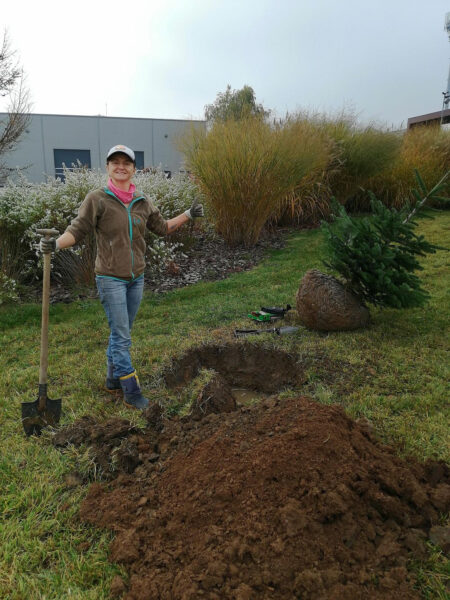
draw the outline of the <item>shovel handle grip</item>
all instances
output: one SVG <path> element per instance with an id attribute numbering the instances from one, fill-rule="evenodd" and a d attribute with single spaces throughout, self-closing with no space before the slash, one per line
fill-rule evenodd
<path id="1" fill-rule="evenodd" d="M 59 231 L 55 229 L 37 229 L 36 232 L 38 235 L 42 235 L 48 239 L 49 238 L 54 236 L 59 235 Z"/>

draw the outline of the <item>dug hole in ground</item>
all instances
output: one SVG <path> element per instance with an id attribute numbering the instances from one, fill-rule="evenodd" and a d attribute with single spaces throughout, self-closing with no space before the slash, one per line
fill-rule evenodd
<path id="1" fill-rule="evenodd" d="M 126 582 L 117 576 L 111 585 L 110 596 L 133 600 L 191 600 L 202 598 L 213 600 L 301 599 L 322 600 L 409 600 L 421 598 L 408 567 L 409 560 L 426 558 L 426 542 L 432 532 L 442 532 L 439 517 L 450 509 L 450 473 L 446 463 L 429 461 L 423 465 L 412 459 L 404 460 L 374 438 L 367 423 L 351 420 L 340 407 L 321 405 L 307 397 L 283 398 L 276 391 L 302 381 L 302 364 L 295 356 L 261 346 L 238 344 L 194 349 L 172 364 L 165 377 L 166 386 L 176 388 L 189 383 L 202 368 L 215 369 L 219 379 L 203 398 L 201 409 L 183 417 L 166 418 L 158 405 L 151 406 L 146 413 L 147 426 L 140 430 L 124 419 L 114 417 L 102 423 L 86 416 L 54 436 L 56 446 L 88 444 L 94 459 L 109 481 L 92 484 L 80 510 L 80 520 L 116 532 L 110 550 L 110 561 L 125 565 L 130 575 Z M 237 386 L 252 388 L 267 398 L 246 406 L 230 401 L 230 390 Z"/>

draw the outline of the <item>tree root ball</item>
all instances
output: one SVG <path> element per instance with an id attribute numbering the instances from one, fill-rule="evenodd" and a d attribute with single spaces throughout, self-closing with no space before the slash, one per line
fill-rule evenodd
<path id="1" fill-rule="evenodd" d="M 316 269 L 312 269 L 307 272 L 301 281 L 296 297 L 296 303 L 298 315 L 302 324 L 310 329 L 322 331 L 337 331 L 352 330 L 365 327 L 370 323 L 370 314 L 368 309 L 348 290 L 335 278 L 325 274 Z"/>

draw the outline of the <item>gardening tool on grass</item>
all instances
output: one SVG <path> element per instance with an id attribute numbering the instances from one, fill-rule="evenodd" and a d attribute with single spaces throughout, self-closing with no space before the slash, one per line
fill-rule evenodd
<path id="1" fill-rule="evenodd" d="M 298 331 L 299 327 L 287 326 L 275 328 L 265 329 L 237 329 L 233 332 L 235 337 L 243 337 L 249 335 L 258 335 L 264 333 L 274 333 L 278 335 L 286 335 L 294 333 Z"/>
<path id="2" fill-rule="evenodd" d="M 278 307 L 261 307 L 261 311 L 277 316 L 282 317 L 284 317 L 287 312 L 291 310 L 292 306 L 288 304 L 287 303 L 286 308 Z"/>
<path id="3" fill-rule="evenodd" d="M 252 312 L 247 315 L 247 316 L 253 320 L 260 322 L 272 322 L 280 319 L 282 317 L 280 316 L 271 314 L 267 312 L 261 311 L 252 311 Z"/>
<path id="4" fill-rule="evenodd" d="M 42 428 L 46 426 L 54 426 L 59 422 L 61 413 L 61 399 L 52 400 L 47 395 L 48 340 L 49 303 L 50 289 L 50 279 L 51 257 L 50 253 L 43 254 L 43 284 L 41 338 L 39 384 L 37 401 L 22 403 L 21 407 L 22 413 L 22 421 L 25 432 L 27 436 L 33 435 L 40 435 Z M 52 229 L 38 229 L 37 233 L 47 238 L 59 235 L 59 231 Z"/>
<path id="5" fill-rule="evenodd" d="M 272 322 L 284 318 L 285 314 L 291 309 L 291 305 L 287 304 L 286 308 L 278 307 L 261 307 L 261 311 L 253 311 L 247 316 L 250 318 L 257 321 L 262 322 Z"/>

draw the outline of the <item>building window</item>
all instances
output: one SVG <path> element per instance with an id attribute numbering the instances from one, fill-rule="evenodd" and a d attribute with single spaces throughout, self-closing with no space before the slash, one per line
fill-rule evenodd
<path id="1" fill-rule="evenodd" d="M 144 168 L 144 151 L 134 151 L 136 163 L 136 169 L 139 170 L 143 170 Z"/>
<path id="2" fill-rule="evenodd" d="M 90 150 L 59 149 L 54 149 L 55 177 L 64 181 L 64 166 L 68 169 L 73 170 L 79 168 L 91 168 L 91 163 Z"/>

